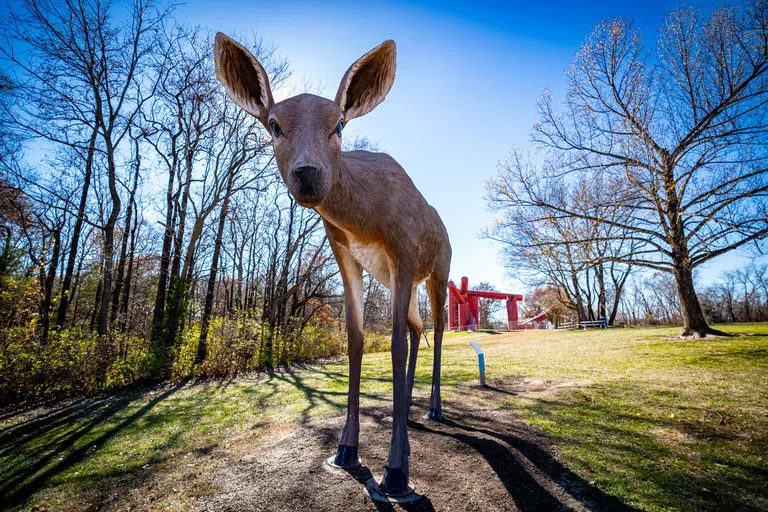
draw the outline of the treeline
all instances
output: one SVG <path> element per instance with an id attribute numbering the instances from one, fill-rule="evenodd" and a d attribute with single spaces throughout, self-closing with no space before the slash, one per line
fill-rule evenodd
<path id="1" fill-rule="evenodd" d="M 702 299 L 702 306 L 710 319 L 715 322 L 739 322 L 768 321 L 768 265 L 751 263 L 743 267 L 730 271 L 724 272 L 720 280 L 706 289 Z"/>
<path id="2" fill-rule="evenodd" d="M 603 317 L 615 323 L 621 307 L 635 318 L 653 309 L 650 298 L 673 289 L 677 300 L 664 299 L 668 312 L 651 311 L 650 316 L 680 320 L 684 337 L 717 334 L 706 321 L 725 317 L 704 305 L 693 279 L 697 268 L 730 251 L 751 247 L 759 253 L 768 233 L 768 16 L 768 1 L 752 0 L 736 7 L 722 6 L 705 19 L 697 9 L 682 7 L 671 12 L 661 25 L 655 45 L 647 48 L 640 30 L 628 19 L 613 19 L 600 23 L 583 43 L 568 72 L 568 88 L 561 102 L 545 92 L 538 105 L 539 117 L 531 133 L 537 148 L 530 154 L 515 150 L 488 185 L 489 206 L 498 214 L 497 221 L 485 234 L 503 244 L 507 266 L 533 285 L 550 285 L 572 319 L 585 320 Z M 628 291 L 629 275 L 642 270 L 643 275 L 637 275 Z"/>
<path id="3" fill-rule="evenodd" d="M 714 283 L 702 288 L 700 294 L 700 300 L 703 311 L 708 321 L 712 323 L 758 322 L 768 321 L 768 264 L 749 263 L 744 266 L 720 273 L 719 277 Z M 673 277 L 667 274 L 657 272 L 640 274 L 632 277 L 627 286 L 627 291 L 621 302 L 619 318 L 629 325 L 678 325 L 682 322 L 681 309 Z"/>
<path id="4" fill-rule="evenodd" d="M 2 19 L 0 96 L 0 402 L 114 388 L 142 380 L 193 375 L 219 375 L 342 354 L 347 344 L 340 328 L 341 306 L 338 274 L 318 215 L 293 203 L 282 184 L 273 159 L 270 137 L 258 122 L 228 101 L 213 72 L 212 32 L 175 23 L 170 8 L 143 0 L 124 2 L 25 0 L 12 5 Z M 288 66 L 268 47 L 253 39 L 248 47 L 268 69 L 273 89 L 280 89 L 289 75 Z M 366 310 L 372 319 L 389 314 L 378 305 L 384 292 L 370 285 Z"/>
<path id="5" fill-rule="evenodd" d="M 758 322 L 768 321 L 768 264 L 749 263 L 739 268 L 723 272 L 715 283 L 702 288 L 700 295 L 701 306 L 708 321 L 714 323 Z M 667 273 L 634 271 L 628 276 L 617 304 L 616 314 L 609 326 L 621 323 L 627 326 L 644 325 L 680 325 L 683 321 L 676 283 L 673 276 Z M 531 317 L 545 311 L 554 324 L 578 320 L 578 305 L 570 300 L 568 291 L 553 285 L 544 285 L 532 289 L 525 299 L 524 316 Z M 585 295 L 582 304 L 587 314 L 581 319 L 600 319 L 598 297 Z"/>

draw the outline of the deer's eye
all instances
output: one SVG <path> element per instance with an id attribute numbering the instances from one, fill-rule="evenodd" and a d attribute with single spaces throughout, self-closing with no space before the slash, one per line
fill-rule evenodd
<path id="1" fill-rule="evenodd" d="M 274 120 L 270 122 L 270 126 L 275 136 L 276 137 L 280 137 L 283 133 L 281 129 L 277 123 Z"/>
<path id="2" fill-rule="evenodd" d="M 343 121 L 340 121 L 335 128 L 333 133 L 340 137 L 341 137 L 342 133 L 343 125 Z"/>

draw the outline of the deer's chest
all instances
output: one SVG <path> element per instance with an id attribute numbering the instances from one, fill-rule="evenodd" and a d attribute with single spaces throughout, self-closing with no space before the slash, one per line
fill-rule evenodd
<path id="1" fill-rule="evenodd" d="M 391 263 L 388 254 L 381 245 L 351 240 L 348 245 L 349 250 L 353 256 L 360 264 L 366 272 L 387 288 L 391 290 Z"/>

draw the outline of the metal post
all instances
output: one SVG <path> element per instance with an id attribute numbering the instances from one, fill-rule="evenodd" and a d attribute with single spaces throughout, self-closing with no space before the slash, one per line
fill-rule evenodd
<path id="1" fill-rule="evenodd" d="M 508 330 L 517 330 L 519 327 L 519 321 L 517 303 L 517 299 L 513 298 L 506 301 L 506 306 L 508 318 Z"/>
<path id="2" fill-rule="evenodd" d="M 481 386 L 486 387 L 485 371 L 484 356 L 483 352 L 474 340 L 471 344 L 478 356 L 478 360 L 480 376 L 480 380 Z"/>

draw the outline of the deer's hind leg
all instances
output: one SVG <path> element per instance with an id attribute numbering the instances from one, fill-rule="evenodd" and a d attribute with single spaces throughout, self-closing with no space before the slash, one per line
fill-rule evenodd
<path id="1" fill-rule="evenodd" d="M 433 337 L 434 353 L 430 406 L 428 417 L 434 420 L 442 420 L 442 406 L 440 390 L 441 370 L 441 357 L 442 341 L 445 324 L 444 308 L 447 296 L 447 276 L 433 274 L 427 281 L 427 289 L 431 304 L 434 322 L 434 333 Z"/>
<path id="2" fill-rule="evenodd" d="M 408 313 L 408 326 L 410 337 L 410 345 L 408 367 L 407 373 L 408 391 L 407 399 L 409 406 L 412 405 L 412 397 L 417 359 L 421 336 L 423 332 L 423 323 L 418 311 L 418 285 L 414 285 L 411 295 Z"/>

